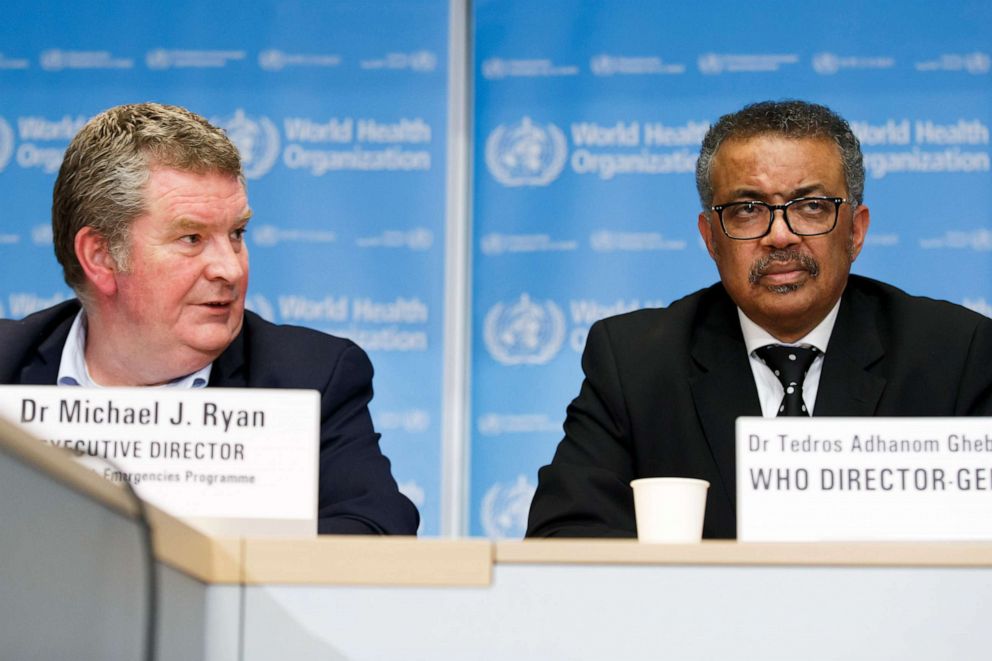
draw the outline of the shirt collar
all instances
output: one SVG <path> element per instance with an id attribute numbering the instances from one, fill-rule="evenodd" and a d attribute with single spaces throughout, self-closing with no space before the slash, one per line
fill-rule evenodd
<path id="1" fill-rule="evenodd" d="M 839 311 L 840 299 L 820 323 L 805 336 L 792 343 L 783 343 L 747 317 L 738 306 L 737 310 L 746 347 L 749 355 L 756 349 L 771 344 L 778 344 L 790 346 L 816 347 L 824 355 Z"/>
<path id="2" fill-rule="evenodd" d="M 57 380 L 57 385 L 62 386 L 104 387 L 94 381 L 85 362 L 85 349 L 87 329 L 87 322 L 84 310 L 80 310 L 76 316 L 70 328 L 61 357 Z M 158 387 L 183 388 L 203 388 L 208 384 L 212 366 L 211 362 L 203 368 L 186 376 L 180 377 Z"/>

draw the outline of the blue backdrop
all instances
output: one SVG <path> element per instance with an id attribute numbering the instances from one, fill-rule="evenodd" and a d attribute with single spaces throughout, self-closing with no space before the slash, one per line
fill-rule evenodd
<path id="1" fill-rule="evenodd" d="M 4 5 L 0 39 L 0 316 L 20 317 L 71 295 L 52 254 L 49 212 L 53 180 L 68 140 L 91 115 L 118 103 L 152 100 L 186 106 L 225 127 L 243 154 L 254 216 L 248 235 L 252 273 L 247 305 L 271 321 L 305 325 L 354 338 L 368 351 L 376 369 L 373 415 L 401 487 L 421 508 L 423 533 L 438 533 L 440 513 L 440 449 L 447 88 L 448 4 L 445 0 L 378 2 L 198 2 L 183 0 L 157 4 L 114 1 L 91 4 L 19 1 Z"/>
<path id="2" fill-rule="evenodd" d="M 66 143 L 88 117 L 115 103 L 152 100 L 185 105 L 225 126 L 244 153 L 254 216 L 249 234 L 252 268 L 249 306 L 275 322 L 303 324 L 354 338 L 368 350 L 377 369 L 373 415 L 401 486 L 422 509 L 424 534 L 439 533 L 442 509 L 458 513 L 458 503 L 441 503 L 441 421 L 452 402 L 442 402 L 444 315 L 467 315 L 472 331 L 466 361 L 471 382 L 467 438 L 467 533 L 511 537 L 521 535 L 538 468 L 549 461 L 560 437 L 565 408 L 580 384 L 579 357 L 589 325 L 600 317 L 638 307 L 666 304 L 718 277 L 695 231 L 698 206 L 692 174 L 700 140 L 710 122 L 750 101 L 796 96 L 829 104 L 853 122 L 866 152 L 872 226 L 855 271 L 892 282 L 914 293 L 946 298 L 992 315 L 992 181 L 988 130 L 992 120 L 992 6 L 983 0 L 881 3 L 841 0 L 828 8 L 785 1 L 682 3 L 558 0 L 476 0 L 470 13 L 472 201 L 469 245 L 471 285 L 471 307 L 445 310 L 445 210 L 447 145 L 460 136 L 448 137 L 448 0 L 212 2 L 178 0 L 158 7 L 115 0 L 94 5 L 17 0 L 4 4 L 0 38 L 0 316 L 20 317 L 70 296 L 52 254 L 49 218 L 51 187 Z"/>
<path id="3" fill-rule="evenodd" d="M 990 72 L 992 5 L 985 1 L 872 3 L 845 0 L 829 6 L 780 1 L 685 3 L 552 0 L 538 3 L 478 0 L 474 17 L 475 123 L 472 326 L 471 533 L 498 536 L 522 535 L 538 468 L 553 457 L 567 403 L 579 392 L 579 359 L 588 327 L 597 318 L 639 307 L 664 304 L 717 280 L 717 273 L 698 236 L 694 164 L 703 133 L 718 116 L 760 99 L 802 98 L 826 104 L 850 120 L 863 143 L 867 164 L 866 199 L 873 221 L 856 272 L 887 280 L 912 292 L 949 299 L 989 314 L 992 310 L 992 230 L 989 127 L 992 122 Z"/>

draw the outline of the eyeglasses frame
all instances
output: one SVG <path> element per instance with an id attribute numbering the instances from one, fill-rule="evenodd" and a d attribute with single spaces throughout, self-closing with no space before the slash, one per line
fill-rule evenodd
<path id="1" fill-rule="evenodd" d="M 760 239 L 770 234 L 775 218 L 775 212 L 781 209 L 783 213 L 783 219 L 789 231 L 798 236 L 820 236 L 830 233 L 836 228 L 839 217 L 839 211 L 841 204 L 853 202 L 843 197 L 823 196 L 805 196 L 790 200 L 782 204 L 772 204 L 757 200 L 739 200 L 720 205 L 711 206 L 709 211 L 717 213 L 722 231 L 730 240 L 746 241 Z M 757 236 L 744 238 L 731 236 L 724 224 L 722 214 L 723 210 L 731 206 L 745 203 L 756 204 L 769 209 L 769 222 L 765 232 Z M 810 200 L 829 201 L 835 203 L 835 216 L 832 225 L 825 231 L 813 233 L 800 233 L 793 228 L 788 218 L 788 207 L 796 203 Z"/>

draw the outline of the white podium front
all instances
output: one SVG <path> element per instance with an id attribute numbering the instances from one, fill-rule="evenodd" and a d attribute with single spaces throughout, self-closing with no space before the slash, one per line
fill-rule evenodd
<path id="1" fill-rule="evenodd" d="M 148 561 L 156 562 L 160 588 L 155 615 L 157 658 L 202 659 L 205 646 L 205 591 L 201 583 L 147 555 L 144 536 L 135 505 L 123 488 L 108 482 L 0 418 L 0 657 L 7 659 L 144 659 L 148 618 Z M 185 526 L 152 511 L 162 533 Z"/>
<path id="2" fill-rule="evenodd" d="M 213 539 L 153 510 L 159 585 L 157 659 L 228 661 L 331 659 L 504 659 L 517 661 L 532 659 L 985 659 L 989 654 L 985 607 L 992 599 L 992 543 L 751 544 L 712 541 L 694 545 L 641 545 L 634 541 L 555 541 L 417 540 L 405 538 Z M 5 528 L 0 540 L 0 639 L 4 658 L 139 659 L 143 636 L 143 557 L 137 525 L 125 493 L 90 480 L 87 471 L 60 456 L 36 456 L 16 433 L 0 427 L 0 513 Z"/>
<path id="3" fill-rule="evenodd" d="M 276 659 L 281 650 L 296 659 L 504 659 L 508 660 L 587 659 L 985 659 L 988 647 L 983 606 L 992 600 L 992 546 L 987 544 L 745 545 L 728 542 L 705 542 L 697 546 L 649 547 L 622 541 L 539 541 L 496 543 L 491 585 L 461 588 L 280 584 L 277 575 L 246 587 L 245 660 Z M 328 542 L 316 556 L 361 558 Z M 288 565 L 305 553 L 306 542 L 295 551 L 285 546 L 282 562 Z"/>

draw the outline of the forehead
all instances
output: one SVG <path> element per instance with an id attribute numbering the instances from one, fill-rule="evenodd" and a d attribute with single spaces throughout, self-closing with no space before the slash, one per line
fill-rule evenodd
<path id="1" fill-rule="evenodd" d="M 238 177 L 223 172 L 192 172 L 166 167 L 152 167 L 145 188 L 145 201 L 150 214 L 170 219 L 188 216 L 196 220 L 228 220 L 250 215 L 244 184 Z"/>
<path id="2" fill-rule="evenodd" d="M 830 138 L 793 138 L 777 134 L 763 134 L 745 138 L 733 138 L 722 143 L 712 161 L 710 176 L 714 190 L 743 185 L 801 186 L 816 183 L 826 186 L 834 186 L 843 182 L 843 168 L 839 147 Z"/>

